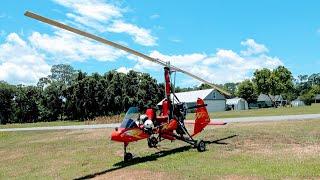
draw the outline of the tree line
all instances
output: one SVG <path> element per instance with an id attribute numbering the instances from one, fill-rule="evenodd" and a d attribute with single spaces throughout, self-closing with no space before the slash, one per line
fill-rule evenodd
<path id="1" fill-rule="evenodd" d="M 52 66 L 50 75 L 46 77 L 40 78 L 36 86 L 12 85 L 0 80 L 0 124 L 11 123 L 18 123 L 62 120 L 66 119 L 71 120 L 82 120 L 91 119 L 98 116 L 102 116 L 118 114 L 124 112 L 131 106 L 137 106 L 143 109 L 149 106 L 155 105 L 164 98 L 164 83 L 159 83 L 147 73 L 142 73 L 134 71 L 130 71 L 126 74 L 118 72 L 114 70 L 107 72 L 102 75 L 95 73 L 89 75 L 81 71 L 76 71 L 71 65 L 60 64 Z M 250 103 L 256 102 L 259 94 L 276 95 L 280 94 L 286 99 L 290 101 L 299 98 L 307 104 L 311 104 L 314 100 L 315 95 L 320 93 L 320 73 L 309 75 L 300 75 L 296 78 L 293 77 L 291 72 L 282 65 L 273 70 L 265 69 L 256 70 L 251 78 L 238 83 L 229 83 L 218 85 L 231 93 L 233 97 L 240 97 L 245 99 Z M 211 86 L 204 84 L 199 86 L 184 88 L 176 87 L 175 92 L 206 89 L 211 88 Z"/>
<path id="2" fill-rule="evenodd" d="M 290 101 L 294 100 L 298 98 L 304 102 L 309 105 L 313 102 L 316 95 L 320 93 L 320 73 L 315 73 L 310 75 L 299 75 L 295 78 L 293 77 L 291 72 L 284 66 L 280 66 L 272 70 L 266 68 L 260 69 L 255 71 L 251 79 L 245 79 L 244 81 L 236 83 L 231 82 L 223 84 L 217 85 L 231 93 L 231 97 L 239 97 L 243 98 L 249 102 L 247 103 L 253 103 L 257 102 L 258 96 L 261 94 L 265 94 L 270 96 L 281 95 L 287 100 Z M 204 84 L 202 84 L 199 86 L 185 88 L 181 88 L 177 87 L 175 92 L 182 92 L 194 90 L 198 90 L 211 88 L 211 86 Z"/>
<path id="3" fill-rule="evenodd" d="M 36 86 L 12 85 L 5 82 L 0 82 L 0 120 L 1 124 L 10 123 L 18 123 L 61 120 L 65 119 L 72 120 L 80 120 L 91 119 L 97 116 L 101 116 L 117 114 L 124 112 L 131 106 L 137 106 L 143 108 L 156 104 L 164 97 L 163 84 L 159 83 L 147 73 L 143 73 L 131 71 L 126 74 L 118 72 L 114 70 L 108 72 L 103 75 L 96 73 L 89 75 L 81 71 L 77 71 L 69 65 L 61 64 L 52 66 L 51 73 L 49 76 L 40 78 Z"/>
<path id="4" fill-rule="evenodd" d="M 243 81 L 238 84 L 235 93 L 236 96 L 241 97 L 245 99 L 250 103 L 256 102 L 259 94 L 274 95 L 281 95 L 289 102 L 298 98 L 304 102 L 309 105 L 314 102 L 314 99 L 317 94 L 320 94 L 320 73 L 315 73 L 309 76 L 307 75 L 300 75 L 296 78 L 294 78 L 289 70 L 283 66 L 280 66 L 273 70 L 263 68 L 265 69 L 257 70 L 255 71 L 252 79 L 248 79 Z"/>

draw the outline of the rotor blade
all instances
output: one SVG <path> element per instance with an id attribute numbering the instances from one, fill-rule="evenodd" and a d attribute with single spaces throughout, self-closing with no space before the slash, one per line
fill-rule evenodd
<path id="1" fill-rule="evenodd" d="M 105 39 L 97 36 L 78 29 L 72 27 L 61 23 L 56 21 L 36 14 L 28 11 L 26 11 L 24 15 L 26 16 L 37 20 L 51 25 L 74 33 L 97 41 L 102 43 L 127 52 L 135 55 L 142 58 L 161 65 L 164 66 L 169 65 L 165 62 L 155 58 L 153 58 L 137 51 L 124 46 Z M 188 75 L 204 83 L 209 85 L 224 94 L 230 96 L 230 93 L 229 93 L 213 84 L 199 77 L 179 68 L 174 66 L 170 65 L 170 68 Z"/>

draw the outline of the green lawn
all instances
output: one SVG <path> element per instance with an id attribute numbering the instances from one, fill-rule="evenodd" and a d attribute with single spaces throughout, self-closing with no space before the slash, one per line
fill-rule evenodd
<path id="1" fill-rule="evenodd" d="M 38 127 L 55 126 L 60 126 L 77 125 L 81 125 L 85 124 L 84 122 L 80 121 L 55 121 L 51 122 L 45 122 L 29 123 L 22 123 L 24 124 L 16 123 L 12 124 L 0 125 L 0 129 L 3 128 L 17 128 L 34 127 Z"/>
<path id="2" fill-rule="evenodd" d="M 207 151 L 201 153 L 181 142 L 163 142 L 158 149 L 148 149 L 146 141 L 140 141 L 129 145 L 129 151 L 139 157 L 131 163 L 122 163 L 122 144 L 109 141 L 110 129 L 94 130 L 62 131 L 34 132 L 0 132 L 0 179 L 16 178 L 23 179 L 66 179 L 96 176 L 109 179 L 118 178 L 173 179 L 213 179 L 217 178 L 226 179 L 250 179 L 254 178 L 263 179 L 315 179 L 320 178 L 320 119 L 307 121 L 256 123 L 236 123 L 221 127 L 210 127 L 197 137 L 208 141 Z M 215 141 L 226 138 L 225 140 Z"/>
<path id="3" fill-rule="evenodd" d="M 238 111 L 228 111 L 220 112 L 210 113 L 210 117 L 213 118 L 225 118 L 242 117 L 263 116 L 269 116 L 284 115 L 288 115 L 309 114 L 316 114 L 320 113 L 320 104 L 314 104 L 310 106 L 292 107 L 271 108 L 254 109 Z M 194 114 L 189 113 L 187 117 L 189 119 L 194 119 Z"/>

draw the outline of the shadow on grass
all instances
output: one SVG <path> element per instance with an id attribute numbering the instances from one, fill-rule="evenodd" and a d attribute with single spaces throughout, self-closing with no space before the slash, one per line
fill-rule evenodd
<path id="1" fill-rule="evenodd" d="M 114 164 L 112 168 L 108 169 L 98 172 L 91 174 L 86 175 L 78 178 L 75 178 L 75 180 L 87 179 L 96 177 L 97 176 L 101 175 L 120 169 L 138 164 L 152 161 L 156 161 L 159 158 L 163 157 L 177 153 L 182 153 L 180 152 L 188 151 L 193 148 L 192 146 L 188 145 L 186 146 L 184 146 L 177 148 L 169 150 L 166 150 L 160 151 L 150 155 L 142 157 L 137 157 L 128 162 L 126 162 L 122 161 L 115 164 Z M 227 145 L 228 143 L 223 142 L 219 142 L 221 141 L 232 138 L 237 136 L 238 135 L 233 135 L 225 138 L 220 139 L 212 141 L 205 141 L 205 143 L 210 144 L 216 144 Z"/>
<path id="2" fill-rule="evenodd" d="M 230 136 L 220 139 L 212 141 L 203 141 L 207 144 L 217 144 L 226 145 L 230 143 L 223 142 L 219 142 L 221 141 L 233 138 L 239 135 L 233 135 L 231 136 Z"/>

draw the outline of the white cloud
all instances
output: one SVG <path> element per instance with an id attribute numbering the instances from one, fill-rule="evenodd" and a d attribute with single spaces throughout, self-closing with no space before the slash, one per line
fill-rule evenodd
<path id="1" fill-rule="evenodd" d="M 31 47 L 15 33 L 10 33 L 3 44 L 0 44 L 0 80 L 3 80 L 13 84 L 27 84 L 27 85 L 36 83 L 40 77 L 46 77 L 50 72 L 50 66 L 46 63 L 44 59 L 45 59 L 44 55 L 39 53 Z"/>
<path id="2" fill-rule="evenodd" d="M 243 51 L 241 51 L 241 55 L 242 54 L 246 56 L 248 56 L 258 54 L 265 53 L 269 51 L 266 47 L 265 45 L 256 43 L 255 40 L 251 39 L 247 39 L 246 41 L 242 41 L 241 44 L 242 45 L 246 47 L 247 47 L 247 49 Z"/>
<path id="3" fill-rule="evenodd" d="M 30 43 L 36 48 L 41 50 L 45 52 L 54 57 L 57 62 L 62 63 L 67 60 L 68 61 L 84 61 L 90 59 L 94 59 L 100 61 L 113 61 L 122 56 L 126 54 L 122 51 L 113 48 L 87 39 L 83 37 L 79 36 L 63 31 L 54 31 L 54 35 L 50 36 L 46 34 L 41 34 L 37 32 L 32 33 L 32 34 L 29 38 Z"/>
<path id="4" fill-rule="evenodd" d="M 180 55 L 165 55 L 157 51 L 150 52 L 150 56 L 161 59 L 166 61 L 170 60 L 171 64 L 175 65 L 179 67 L 214 83 L 238 82 L 251 77 L 254 70 L 263 68 L 267 68 L 271 69 L 275 68 L 280 65 L 283 65 L 282 61 L 277 57 L 273 57 L 265 54 L 259 54 L 243 55 L 242 53 L 238 53 L 231 50 L 222 49 L 218 49 L 214 54 L 209 55 L 202 53 L 196 53 Z M 145 61 L 139 60 L 138 61 L 135 68 L 139 70 L 144 69 L 155 69 L 157 65 L 148 61 L 144 60 Z M 189 83 L 195 84 L 194 81 L 190 80 Z"/>
<path id="5" fill-rule="evenodd" d="M 80 18 L 83 17 L 89 18 L 93 20 L 96 20 L 101 22 L 110 20 L 113 18 L 121 17 L 122 15 L 122 9 L 119 8 L 110 4 L 104 2 L 100 0 L 76 0 L 78 1 L 70 0 L 53 0 L 57 3 L 71 9 L 72 10 L 79 15 Z"/>
<path id="6" fill-rule="evenodd" d="M 127 74 L 131 69 L 132 71 L 132 68 L 121 67 L 119 68 L 115 71 Z"/>
<path id="7" fill-rule="evenodd" d="M 160 18 L 160 15 L 158 14 L 154 14 L 150 16 L 150 19 L 156 19 Z"/>
<path id="8" fill-rule="evenodd" d="M 84 27 L 88 30 L 94 30 L 99 32 L 103 32 L 124 33 L 130 35 L 134 41 L 138 44 L 145 46 L 155 46 L 157 38 L 152 35 L 150 30 L 143 28 L 131 23 L 125 22 L 124 18 L 125 8 L 118 7 L 109 3 L 99 0 L 82 0 L 78 1 L 68 0 L 52 0 L 55 2 L 72 10 L 72 12 L 66 13 L 66 17 L 70 19 L 65 22 L 70 23 L 70 20 L 72 20 L 71 24 L 76 25 L 80 28 Z"/>
<path id="9" fill-rule="evenodd" d="M 126 23 L 122 21 L 115 21 L 108 29 L 109 32 L 122 33 L 126 33 L 132 36 L 133 40 L 137 43 L 146 46 L 152 46 L 156 45 L 156 38 L 151 35 L 149 30 L 143 28 L 139 28 L 138 26 L 128 23 Z"/>

